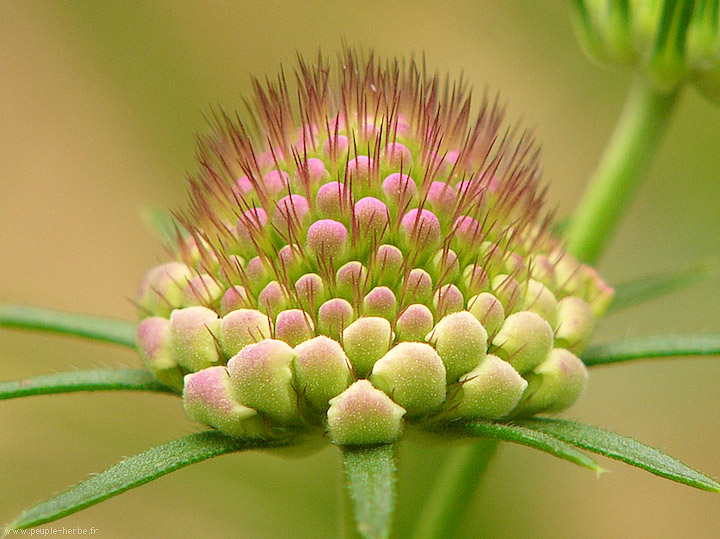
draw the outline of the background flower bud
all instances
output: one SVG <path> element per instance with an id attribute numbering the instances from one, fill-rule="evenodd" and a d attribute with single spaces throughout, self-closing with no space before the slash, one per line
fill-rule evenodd
<path id="1" fill-rule="evenodd" d="M 568 296 L 558 302 L 558 318 L 559 322 L 555 337 L 557 346 L 569 349 L 574 352 L 581 353 L 585 348 L 594 328 L 595 322 L 595 318 L 591 307 L 584 301 L 578 297 Z"/>
<path id="2" fill-rule="evenodd" d="M 503 307 L 499 299 L 487 292 L 483 292 L 468 299 L 468 311 L 476 317 L 487 331 L 488 335 L 492 337 L 499 331 L 503 324 L 505 319 L 505 315 Z"/>
<path id="3" fill-rule="evenodd" d="M 183 373 L 173 357 L 171 346 L 171 339 L 170 322 L 167 318 L 155 317 L 150 317 L 143 320 L 138 326 L 135 341 L 142 360 L 147 367 L 160 382 L 178 391 L 183 388 Z"/>

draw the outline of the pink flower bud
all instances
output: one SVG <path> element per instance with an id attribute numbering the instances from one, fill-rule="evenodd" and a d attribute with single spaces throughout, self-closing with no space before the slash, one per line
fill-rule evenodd
<path id="1" fill-rule="evenodd" d="M 217 336 L 220 331 L 220 321 L 217 314 L 208 308 L 200 306 L 195 306 L 173 311 L 170 317 L 171 347 L 173 356 L 179 365 L 190 371 L 196 371 L 210 366 L 219 362 Z"/>
<path id="2" fill-rule="evenodd" d="M 298 393 L 314 407 L 319 410 L 326 410 L 331 399 L 346 389 L 352 382 L 352 370 L 348 359 L 343 349 L 338 342 L 325 336 L 318 336 L 295 346 L 296 357 L 294 363 L 295 382 Z"/>
<path id="3" fill-rule="evenodd" d="M 435 347 L 445 366 L 447 373 L 447 379 L 448 383 L 454 382 L 463 374 L 468 372 L 474 368 L 485 358 L 487 351 L 487 332 L 480 322 L 470 313 L 466 311 L 451 313 L 438 322 L 431 332 L 426 336 L 426 340 Z"/>
<path id="4" fill-rule="evenodd" d="M 392 333 L 390 323 L 386 319 L 378 317 L 361 317 L 348 326 L 344 331 L 342 343 L 347 355 L 359 376 L 363 376 L 369 372 L 376 361 L 385 354 L 390 347 L 392 339 Z"/>

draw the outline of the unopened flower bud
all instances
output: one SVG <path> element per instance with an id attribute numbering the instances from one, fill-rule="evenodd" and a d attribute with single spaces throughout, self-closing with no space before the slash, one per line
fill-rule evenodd
<path id="1" fill-rule="evenodd" d="M 295 382 L 298 394 L 305 399 L 315 408 L 323 411 L 328 407 L 330 399 L 345 390 L 352 383 L 352 373 L 350 364 L 348 359 L 339 343 L 334 340 L 324 336 L 318 336 L 302 343 L 295 347 L 296 356 L 294 363 Z"/>
<path id="2" fill-rule="evenodd" d="M 447 375 L 447 382 L 454 382 L 463 374 L 468 372 L 477 366 L 484 358 L 487 352 L 487 332 L 480 322 L 467 310 L 446 315 L 425 338 L 434 346 L 445 366 Z"/>
<path id="3" fill-rule="evenodd" d="M 396 323 L 395 329 L 398 341 L 422 342 L 427 334 L 432 330 L 434 323 L 432 312 L 428 307 L 422 304 L 412 304 L 407 307 L 399 317 Z"/>
<path id="4" fill-rule="evenodd" d="M 552 413 L 561 411 L 572 405 L 582 393 L 587 383 L 588 375 L 587 369 L 581 360 L 571 352 L 565 349 L 557 348 L 552 350 L 548 358 L 528 375 L 529 385 L 523 398 L 514 415 L 527 416 L 542 412 Z"/>
<path id="5" fill-rule="evenodd" d="M 497 274 L 491 281 L 491 288 L 494 294 L 501 302 L 506 314 L 515 312 L 520 306 L 522 295 L 522 291 L 516 279 L 511 276 L 503 274 Z"/>
<path id="6" fill-rule="evenodd" d="M 275 329 L 275 337 L 286 342 L 291 346 L 295 346 L 313 337 L 314 335 L 314 325 L 309 315 L 304 311 L 300 309 L 289 309 L 279 313 L 276 320 Z"/>
<path id="7" fill-rule="evenodd" d="M 246 289 L 241 286 L 233 285 L 226 290 L 222 296 L 220 305 L 222 314 L 227 314 L 232 311 L 243 308 L 247 308 L 249 305 L 249 297 Z"/>
<path id="8" fill-rule="evenodd" d="M 330 400 L 330 406 L 327 413 L 328 429 L 328 434 L 332 442 L 339 445 L 373 445 L 393 442 L 398 439 L 402 431 L 404 410 L 382 391 L 376 388 L 367 380 L 362 379 L 357 381 L 339 395 Z"/>
<path id="9" fill-rule="evenodd" d="M 172 311 L 170 318 L 171 344 L 173 355 L 178 364 L 189 371 L 197 371 L 217 363 L 220 359 L 218 352 L 217 336 L 220 331 L 220 321 L 216 313 L 206 307 L 195 306 Z"/>
<path id="10" fill-rule="evenodd" d="M 523 310 L 534 312 L 539 315 L 549 323 L 552 328 L 556 328 L 558 323 L 558 303 L 553 293 L 543 284 L 533 279 L 529 279 L 526 283 L 523 297 L 522 306 Z"/>
<path id="11" fill-rule="evenodd" d="M 168 386 L 179 391 L 183 386 L 183 373 L 172 356 L 170 323 L 169 319 L 158 317 L 150 317 L 143 320 L 137 328 L 135 341 L 143 362 L 158 380 Z"/>
<path id="12" fill-rule="evenodd" d="M 384 318 L 388 320 L 393 320 L 397 312 L 397 301 L 393 292 L 388 287 L 382 286 L 373 289 L 366 295 L 363 301 L 363 308 L 365 316 L 375 316 Z"/>
<path id="13" fill-rule="evenodd" d="M 517 406 L 528 384 L 510 364 L 494 355 L 488 354 L 484 360 L 474 369 L 459 379 L 460 387 L 459 402 L 451 411 L 452 416 L 475 419 L 500 419 L 511 413 Z"/>
<path id="14" fill-rule="evenodd" d="M 503 324 L 505 319 L 505 315 L 503 307 L 499 299 L 487 292 L 483 292 L 468 299 L 468 311 L 476 317 L 486 330 L 489 336 L 493 336 L 499 331 Z"/>
<path id="15" fill-rule="evenodd" d="M 584 349 L 594 328 L 595 320 L 591 307 L 584 301 L 578 297 L 568 296 L 558 302 L 558 317 L 559 323 L 555 337 L 557 346 L 569 349 L 574 352 L 581 353 Z"/>
<path id="16" fill-rule="evenodd" d="M 528 311 L 522 311 L 510 315 L 505 321 L 501 329 L 492 341 L 493 346 L 498 348 L 494 353 L 508 362 L 521 374 L 530 371 L 545 360 L 553 346 L 553 332 L 548 322 L 535 313 Z"/>
<path id="17" fill-rule="evenodd" d="M 446 372 L 445 367 L 440 357 L 434 349 L 428 344 L 416 342 L 401 342 L 391 349 L 380 359 L 375 363 L 369 378 L 376 387 L 382 390 L 406 410 L 409 416 L 418 416 L 426 414 L 438 408 L 445 399 L 446 387 Z"/>
<path id="18" fill-rule="evenodd" d="M 327 301 L 321 305 L 318 311 L 318 328 L 321 333 L 326 335 L 335 340 L 340 340 L 343 332 L 354 320 L 354 312 L 352 306 L 347 300 L 340 298 L 334 298 Z"/>
<path id="19" fill-rule="evenodd" d="M 230 359 L 227 366 L 234 392 L 240 402 L 261 412 L 282 424 L 291 424 L 299 421 L 299 414 L 296 394 L 292 387 L 292 363 L 297 354 L 286 342 L 273 339 L 266 339 L 258 343 L 247 345 L 236 355 Z"/>
<path id="20" fill-rule="evenodd" d="M 184 384 L 183 401 L 185 412 L 192 419 L 216 428 L 224 434 L 237 437 L 264 437 L 268 436 L 268 430 L 255 410 L 242 405 L 235 398 L 231 389 L 229 376 L 227 370 L 224 366 L 214 366 L 186 375 Z"/>
<path id="21" fill-rule="evenodd" d="M 183 290 L 183 297 L 182 302 L 184 307 L 197 306 L 197 305 L 210 306 L 217 304 L 224 292 L 222 287 L 216 278 L 208 274 L 201 274 L 189 280 Z"/>
<path id="22" fill-rule="evenodd" d="M 371 370 L 374 363 L 388 351 L 392 338 L 391 324 L 386 319 L 378 317 L 361 317 L 346 328 L 343 333 L 343 346 L 347 355 L 359 376 L 363 376 Z"/>
<path id="23" fill-rule="evenodd" d="M 171 262 L 154 268 L 146 274 L 141 285 L 138 300 L 139 306 L 153 315 L 167 317 L 173 309 L 178 308 L 182 305 L 183 290 L 193 275 L 189 267 L 183 263 L 177 262 Z"/>
<path id="24" fill-rule="evenodd" d="M 271 333 L 271 322 L 267 315 L 253 309 L 238 309 L 223 317 L 221 324 L 219 338 L 224 355 L 229 358 L 237 354 L 244 347 L 270 337 Z"/>

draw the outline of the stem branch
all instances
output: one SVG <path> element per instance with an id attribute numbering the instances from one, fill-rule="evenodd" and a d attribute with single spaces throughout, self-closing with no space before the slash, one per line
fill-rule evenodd
<path id="1" fill-rule="evenodd" d="M 667 94 L 659 94 L 639 74 L 633 82 L 619 120 L 597 167 L 582 201 L 577 210 L 570 228 L 568 250 L 581 261 L 592 263 L 598 259 L 622 214 L 630 202 L 648 167 L 666 127 L 678 95 L 677 91 Z"/>

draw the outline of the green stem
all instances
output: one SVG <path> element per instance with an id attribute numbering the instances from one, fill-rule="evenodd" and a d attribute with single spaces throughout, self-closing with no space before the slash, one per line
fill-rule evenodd
<path id="1" fill-rule="evenodd" d="M 451 537 L 472 501 L 490 461 L 498 446 L 498 441 L 494 439 L 485 439 L 473 444 L 456 449 L 440 474 L 420 513 L 413 537 L 415 539 L 434 539 Z"/>
<path id="2" fill-rule="evenodd" d="M 577 210 L 570 228 L 568 248 L 569 252 L 582 261 L 592 263 L 597 260 L 643 177 L 665 129 L 678 96 L 678 90 L 667 94 L 661 94 L 651 88 L 645 79 L 638 74 L 633 82 L 619 120 L 597 167 L 582 201 Z"/>
<path id="3" fill-rule="evenodd" d="M 73 335 L 135 348 L 134 338 L 136 329 L 136 325 L 132 322 L 93 315 L 88 315 L 36 307 L 17 305 L 1 305 L 0 310 L 0 326 L 24 329 L 29 329 Z"/>

